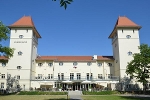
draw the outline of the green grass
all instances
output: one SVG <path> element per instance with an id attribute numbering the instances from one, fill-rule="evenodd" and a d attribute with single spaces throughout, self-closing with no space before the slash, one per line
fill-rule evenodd
<path id="1" fill-rule="evenodd" d="M 68 100 L 67 97 L 67 95 L 0 95 L 0 100 Z M 83 95 L 82 98 L 84 100 L 150 100 L 150 97 L 146 98 L 147 97 L 139 97 L 135 96 L 131 97 L 129 96 L 125 96 L 109 95 Z"/>
<path id="2" fill-rule="evenodd" d="M 95 91 L 92 92 L 86 91 L 81 92 L 84 94 L 82 95 L 108 95 L 117 94 L 119 92 L 111 91 L 100 91 L 96 92 L 98 91 L 94 92 Z"/>
<path id="3" fill-rule="evenodd" d="M 86 100 L 150 100 L 150 97 L 146 98 L 147 97 L 137 97 L 123 96 L 109 95 L 98 95 L 100 96 L 96 95 L 95 96 L 93 95 L 87 96 L 85 95 L 81 97 L 83 98 L 81 99 Z"/>
<path id="4" fill-rule="evenodd" d="M 8 95 L 4 96 L 0 96 L 0 100 L 67 100 L 67 96 L 65 95 Z"/>

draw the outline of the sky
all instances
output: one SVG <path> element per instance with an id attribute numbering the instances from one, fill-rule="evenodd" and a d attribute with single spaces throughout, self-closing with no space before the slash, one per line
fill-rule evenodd
<path id="1" fill-rule="evenodd" d="M 31 16 L 36 28 L 42 37 L 38 42 L 38 54 L 44 56 L 48 56 L 52 55 L 59 56 L 91 56 L 95 55 L 104 56 L 112 56 L 113 54 L 111 41 L 108 37 L 112 31 L 117 20 L 119 16 L 126 16 L 134 22 L 142 27 L 140 30 L 140 44 L 144 43 L 150 45 L 150 40 L 149 42 L 150 34 L 150 0 L 75 0 L 72 4 L 68 6 L 66 10 L 59 5 L 59 0 L 55 2 L 51 0 L 0 0 L 0 20 L 7 26 L 12 24 L 25 15 L 26 16 Z M 3 41 L 2 44 L 8 46 L 9 46 L 9 41 Z"/>

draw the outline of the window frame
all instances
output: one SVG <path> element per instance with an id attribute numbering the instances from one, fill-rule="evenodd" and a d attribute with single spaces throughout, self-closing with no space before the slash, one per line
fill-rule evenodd
<path id="1" fill-rule="evenodd" d="M 24 36 L 23 35 L 19 35 L 19 37 L 21 40 Z"/>
<path id="2" fill-rule="evenodd" d="M 126 35 L 126 38 L 129 39 L 131 38 L 131 35 Z"/>
<path id="3" fill-rule="evenodd" d="M 77 62 L 73 62 L 73 65 L 76 66 L 79 64 Z"/>
<path id="4" fill-rule="evenodd" d="M 18 55 L 22 55 L 23 54 L 20 50 L 18 53 Z"/>
<path id="5" fill-rule="evenodd" d="M 111 63 L 107 63 L 108 66 L 111 67 L 114 65 Z"/>
<path id="6" fill-rule="evenodd" d="M 22 67 L 21 66 L 17 66 L 17 68 L 19 71 Z"/>
<path id="7" fill-rule="evenodd" d="M 92 62 L 87 62 L 87 66 L 91 66 L 92 64 Z"/>
<path id="8" fill-rule="evenodd" d="M 63 62 L 59 62 L 59 66 L 63 66 Z"/>
<path id="9" fill-rule="evenodd" d="M 38 63 L 39 68 L 40 67 L 43 66 L 43 63 Z"/>
<path id="10" fill-rule="evenodd" d="M 6 63 L 1 63 L 3 68 L 4 67 L 6 66 Z"/>
<path id="11" fill-rule="evenodd" d="M 51 61 L 49 64 L 48 62 L 48 66 L 51 66 L 49 67 L 53 66 L 53 64 Z"/>
<path id="12" fill-rule="evenodd" d="M 101 62 L 98 62 L 97 64 L 99 67 L 103 65 Z"/>

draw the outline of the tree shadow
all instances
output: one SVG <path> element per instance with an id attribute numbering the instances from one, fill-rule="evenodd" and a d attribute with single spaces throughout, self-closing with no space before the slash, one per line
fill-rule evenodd
<path id="1" fill-rule="evenodd" d="M 146 97 L 138 96 L 119 96 L 123 99 L 130 100 L 150 100 L 150 97 Z"/>

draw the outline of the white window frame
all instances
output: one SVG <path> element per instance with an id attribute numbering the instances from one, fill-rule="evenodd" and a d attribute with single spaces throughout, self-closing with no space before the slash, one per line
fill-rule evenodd
<path id="1" fill-rule="evenodd" d="M 108 66 L 111 67 L 113 66 L 112 63 L 107 63 Z"/>
<path id="2" fill-rule="evenodd" d="M 73 65 L 76 66 L 79 64 L 77 62 L 73 62 Z"/>
<path id="3" fill-rule="evenodd" d="M 59 66 L 63 66 L 63 62 L 59 62 Z"/>
<path id="4" fill-rule="evenodd" d="M 20 50 L 18 53 L 18 55 L 22 55 L 23 54 Z"/>
<path id="5" fill-rule="evenodd" d="M 43 66 L 43 63 L 38 63 L 38 66 L 41 66 L 39 67 Z"/>
<path id="6" fill-rule="evenodd" d="M 21 40 L 24 36 L 23 35 L 19 35 L 19 37 Z"/>
<path id="7" fill-rule="evenodd" d="M 17 75 L 17 79 L 20 79 L 20 75 Z"/>
<path id="8" fill-rule="evenodd" d="M 99 62 L 97 64 L 99 67 L 103 65 L 101 64 L 103 63 Z"/>
<path id="9" fill-rule="evenodd" d="M 131 38 L 131 35 L 126 35 L 126 38 L 129 39 Z"/>
<path id="10" fill-rule="evenodd" d="M 17 66 L 17 69 L 21 69 L 22 67 L 21 66 Z"/>
<path id="11" fill-rule="evenodd" d="M 128 53 L 129 56 L 133 54 L 132 53 L 130 50 Z"/>
<path id="12" fill-rule="evenodd" d="M 48 62 L 48 66 L 53 66 L 53 63 L 50 62 L 49 64 Z"/>
<path id="13" fill-rule="evenodd" d="M 5 74 L 1 74 L 1 79 L 5 79 Z"/>
<path id="14" fill-rule="evenodd" d="M 2 63 L 2 66 L 5 67 L 6 65 L 6 63 Z"/>
<path id="15" fill-rule="evenodd" d="M 2 90 L 4 87 L 4 83 L 2 81 L 1 86 Z"/>
<path id="16" fill-rule="evenodd" d="M 90 66 L 93 64 L 91 62 L 87 62 L 87 65 Z"/>

